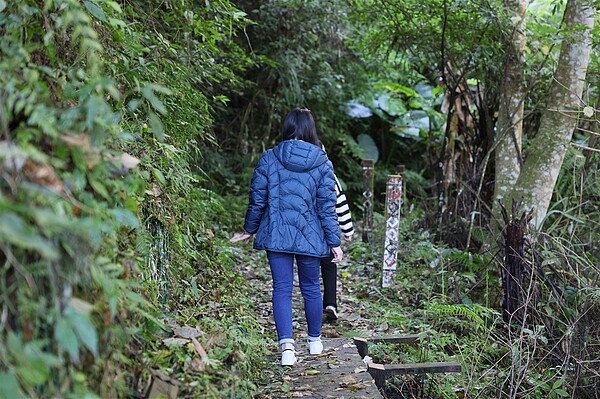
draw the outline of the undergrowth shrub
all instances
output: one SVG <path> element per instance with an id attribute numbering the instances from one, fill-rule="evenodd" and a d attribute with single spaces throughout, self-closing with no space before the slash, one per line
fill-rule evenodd
<path id="1" fill-rule="evenodd" d="M 375 274 L 361 299 L 369 302 L 369 314 L 374 315 L 372 323 L 383 331 L 373 335 L 420 334 L 427 339 L 416 347 L 408 345 L 375 345 L 371 354 L 377 363 L 396 364 L 457 360 L 463 367 L 462 374 L 432 375 L 420 377 L 396 377 L 387 381 L 387 394 L 391 397 L 455 397 L 459 395 L 485 397 L 493 396 L 551 398 L 574 397 L 596 397 L 598 384 L 597 374 L 589 365 L 597 356 L 597 340 L 593 333 L 599 327 L 595 318 L 598 314 L 598 269 L 591 242 L 580 242 L 576 230 L 588 231 L 587 221 L 580 219 L 581 225 L 573 228 L 574 219 L 564 214 L 554 221 L 553 234 L 530 233 L 523 265 L 525 322 L 507 325 L 501 318 L 503 255 L 492 243 L 481 253 L 461 251 L 433 241 L 434 234 L 419 227 L 419 210 L 414 213 L 404 212 L 400 225 L 400 238 L 395 285 L 381 290 L 381 242 L 383 232 L 376 228 L 374 245 L 359 245 L 361 259 L 373 259 Z M 555 229 L 561 223 L 566 223 L 561 230 Z"/>
<path id="2" fill-rule="evenodd" d="M 137 159 L 113 144 L 122 133 L 118 123 L 121 116 L 115 109 L 121 98 L 117 82 L 103 71 L 104 47 L 93 20 L 102 11 L 75 1 L 47 2 L 42 9 L 34 0 L 1 5 L 0 30 L 3 36 L 0 61 L 2 138 L 0 142 L 0 260 L 2 264 L 2 320 L 0 324 L 0 392 L 3 397 L 75 397 L 116 396 L 128 391 L 129 382 L 122 372 L 131 363 L 122 354 L 135 327 L 131 322 L 154 308 L 139 294 L 140 284 L 135 280 L 137 255 L 131 233 L 138 229 L 137 198 L 143 195 L 145 184 L 135 167 Z"/>
<path id="3" fill-rule="evenodd" d="M 30 0 L 16 3 L 0 1 L 0 134 L 0 260 L 1 264 L 0 375 L 0 397 L 124 397 L 142 392 L 150 377 L 173 368 L 172 364 L 143 358 L 140 348 L 155 347 L 189 363 L 189 348 L 174 350 L 163 347 L 162 338 L 172 333 L 165 315 L 181 316 L 181 301 L 193 308 L 194 293 L 199 304 L 216 303 L 218 292 L 200 293 L 206 284 L 240 285 L 239 275 L 224 270 L 222 263 L 231 263 L 230 257 L 215 250 L 211 241 L 222 234 L 218 215 L 227 214 L 221 201 L 203 187 L 202 146 L 214 142 L 211 132 L 214 107 L 228 102 L 220 93 L 221 87 L 240 83 L 235 74 L 249 62 L 232 38 L 245 23 L 245 17 L 228 0 L 212 6 L 196 7 L 193 2 L 153 5 L 143 2 L 131 2 L 123 8 L 116 1 Z M 246 348 L 253 343 L 251 323 L 238 310 L 247 299 L 231 297 L 232 316 L 218 318 L 211 330 L 230 331 L 231 343 L 214 352 L 218 366 L 206 375 L 205 392 L 214 391 L 214 376 L 231 367 L 228 353 L 255 353 L 222 383 L 253 390 L 247 375 L 260 353 Z M 204 392 L 190 387 L 187 391 L 205 397 Z M 240 319 L 248 327 L 244 333 L 237 326 Z"/>

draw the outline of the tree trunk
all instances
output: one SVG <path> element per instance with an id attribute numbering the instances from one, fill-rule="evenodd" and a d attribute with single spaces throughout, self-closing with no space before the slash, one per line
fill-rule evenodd
<path id="1" fill-rule="evenodd" d="M 548 210 L 556 182 L 568 147 L 577 123 L 577 113 L 582 104 L 580 99 L 582 93 L 591 51 L 591 33 L 594 23 L 595 9 L 591 0 L 568 0 L 564 16 L 564 27 L 565 35 L 561 48 L 560 55 L 548 104 L 548 109 L 541 115 L 539 131 L 528 147 L 522 170 L 513 190 L 505 196 L 505 202 L 523 197 L 523 204 L 526 209 L 537 209 L 533 221 L 536 227 L 540 228 Z"/>
<path id="2" fill-rule="evenodd" d="M 506 47 L 507 51 L 504 63 L 504 78 L 501 90 L 496 136 L 495 161 L 495 179 L 493 212 L 497 219 L 501 212 L 497 203 L 502 202 L 505 195 L 515 184 L 520 174 L 522 163 L 522 128 L 523 124 L 524 96 L 523 74 L 526 40 L 526 20 L 525 13 L 528 6 L 528 0 L 505 0 L 505 5 L 512 14 L 513 27 L 511 36 Z"/>
<path id="3" fill-rule="evenodd" d="M 515 324 L 520 324 L 524 321 L 525 311 L 525 305 L 524 301 L 526 296 L 523 280 L 524 249 L 525 237 L 527 226 L 532 218 L 532 212 L 524 212 L 519 219 L 515 216 L 520 206 L 517 202 L 512 201 L 512 217 L 509 217 L 505 208 L 500 202 L 499 205 L 505 225 L 503 229 L 504 247 L 504 268 L 502 272 L 502 284 L 504 292 L 502 307 L 503 307 L 503 319 L 506 323 Z"/>

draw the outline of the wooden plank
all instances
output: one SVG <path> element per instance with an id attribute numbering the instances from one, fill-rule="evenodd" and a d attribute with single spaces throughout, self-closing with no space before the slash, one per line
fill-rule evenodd
<path id="1" fill-rule="evenodd" d="M 386 379 L 394 376 L 411 374 L 415 375 L 433 373 L 461 372 L 462 369 L 460 364 L 455 362 L 414 363 L 409 364 L 387 365 L 369 362 L 367 370 L 372 377 L 377 387 L 383 392 L 385 392 L 386 383 Z M 407 335 L 394 337 L 382 337 L 372 338 L 354 337 L 354 343 L 359 353 L 360 357 L 364 359 L 368 354 L 368 348 L 369 344 L 383 343 L 384 344 L 417 344 L 424 340 L 428 341 L 429 337 L 422 334 L 411 334 Z"/>
<path id="2" fill-rule="evenodd" d="M 416 363 L 392 365 L 384 365 L 373 363 L 368 363 L 368 369 L 370 373 L 372 369 L 377 374 L 383 374 L 386 378 L 392 376 L 398 375 L 413 374 L 440 373 L 461 372 L 461 364 L 454 362 L 435 362 L 433 363 Z"/>
<path id="3" fill-rule="evenodd" d="M 382 390 L 385 390 L 385 381 L 386 379 L 385 366 L 381 364 L 373 363 L 368 363 L 368 373 L 372 376 L 377 387 Z"/>
<path id="4" fill-rule="evenodd" d="M 422 339 L 428 339 L 426 336 L 418 334 L 411 334 L 407 335 L 392 337 L 383 337 L 371 338 L 367 341 L 374 343 L 397 344 L 410 344 L 419 342 Z"/>
<path id="5" fill-rule="evenodd" d="M 354 337 L 354 343 L 358 349 L 359 355 L 363 358 L 368 355 L 368 344 L 370 343 L 377 344 L 375 343 L 394 344 L 411 344 L 418 343 L 422 340 L 428 340 L 427 336 L 416 334 L 407 335 L 392 337 L 382 337 L 372 338 Z"/>
<path id="6" fill-rule="evenodd" d="M 372 377 L 367 371 L 367 367 L 364 363 L 351 339 L 343 338 L 323 339 L 324 349 L 323 354 L 317 356 L 307 354 L 306 349 L 299 345 L 297 349 L 298 363 L 288 371 L 291 397 L 317 398 L 327 398 L 382 399 L 381 394 Z"/>
<path id="7" fill-rule="evenodd" d="M 368 343 L 367 339 L 360 337 L 354 337 L 353 340 L 361 358 L 363 358 L 368 355 Z"/>
<path id="8" fill-rule="evenodd" d="M 437 363 L 419 363 L 413 364 L 387 365 L 372 363 L 368 363 L 368 371 L 374 379 L 376 385 L 381 391 L 385 392 L 386 386 L 386 379 L 394 376 L 405 375 L 409 374 L 414 375 L 433 373 L 461 372 L 461 365 L 455 362 L 439 362 Z"/>

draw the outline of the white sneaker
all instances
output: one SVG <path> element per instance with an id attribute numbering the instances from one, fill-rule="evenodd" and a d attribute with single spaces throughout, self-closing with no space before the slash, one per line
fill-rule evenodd
<path id="1" fill-rule="evenodd" d="M 330 305 L 324 309 L 324 313 L 327 319 L 333 321 L 337 320 L 338 319 L 338 315 L 335 307 Z"/>
<path id="2" fill-rule="evenodd" d="M 323 351 L 323 345 L 321 340 L 320 339 L 316 341 L 308 341 L 308 345 L 310 354 L 317 355 L 322 353 Z"/>
<path id="3" fill-rule="evenodd" d="M 293 366 L 296 362 L 296 358 L 295 351 L 292 349 L 287 349 L 282 352 L 281 363 L 282 366 Z"/>

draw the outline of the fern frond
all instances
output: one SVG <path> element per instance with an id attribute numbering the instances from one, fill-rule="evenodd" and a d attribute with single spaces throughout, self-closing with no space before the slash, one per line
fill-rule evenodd
<path id="1" fill-rule="evenodd" d="M 482 269 L 491 262 L 491 258 L 487 256 L 479 254 L 473 254 L 468 252 L 460 251 L 451 251 L 447 256 L 447 258 L 465 266 L 470 270 L 480 270 Z"/>
<path id="2" fill-rule="evenodd" d="M 480 332 L 485 330 L 489 322 L 500 316 L 500 313 L 493 309 L 476 304 L 467 305 L 461 304 L 445 304 L 431 303 L 426 307 L 425 312 L 437 317 L 448 316 L 459 316 L 463 317 L 473 324 L 470 325 L 476 330 Z"/>

